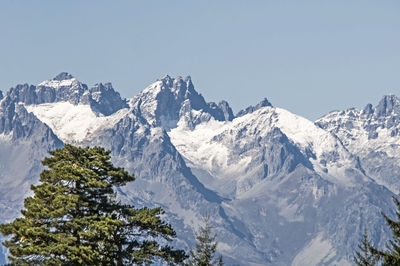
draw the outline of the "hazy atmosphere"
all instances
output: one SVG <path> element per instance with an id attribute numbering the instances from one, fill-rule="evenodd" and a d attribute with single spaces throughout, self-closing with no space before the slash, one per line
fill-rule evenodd
<path id="1" fill-rule="evenodd" d="M 400 1 L 235 1 L 22 1 L 0 0 L 0 265 L 236 265 L 305 266 L 400 265 L 400 137 Z"/>
<path id="2" fill-rule="evenodd" d="M 282 107 L 313 120 L 332 110 L 353 107 L 362 107 L 369 102 L 376 104 L 384 94 L 392 93 L 399 96 L 400 42 L 400 1 L 214 1 L 8 1 L 0 2 L 0 61 L 0 90 L 5 91 L 19 83 L 37 84 L 63 71 L 71 73 L 81 81 L 89 84 L 110 81 L 123 97 L 132 97 L 151 83 L 165 74 L 173 76 L 191 76 L 197 90 L 209 101 L 227 100 L 235 112 L 266 97 L 275 106 Z"/>

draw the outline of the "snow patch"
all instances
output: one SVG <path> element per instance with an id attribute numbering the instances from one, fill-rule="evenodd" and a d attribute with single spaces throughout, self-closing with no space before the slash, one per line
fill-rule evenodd
<path id="1" fill-rule="evenodd" d="M 231 136 L 228 135 L 226 140 L 220 141 L 216 139 L 218 135 L 230 130 L 232 126 L 232 122 L 223 122 L 212 119 L 206 122 L 200 124 L 193 130 L 188 129 L 182 118 L 178 123 L 178 127 L 168 132 L 172 143 L 183 156 L 191 167 L 197 168 L 212 177 L 216 178 L 218 181 L 202 179 L 203 183 L 210 188 L 215 189 L 226 195 L 234 192 L 235 187 L 229 184 L 237 181 L 247 173 L 247 166 L 251 161 L 251 157 L 247 156 L 239 156 L 232 159 L 232 154 Z M 229 187 L 231 191 L 225 191 Z M 219 191 L 223 188 L 224 191 Z"/>
<path id="2" fill-rule="evenodd" d="M 254 170 L 254 165 L 250 167 L 256 152 L 258 152 L 257 147 L 249 146 L 256 139 L 265 137 L 276 128 L 280 129 L 310 160 L 315 170 L 325 179 L 344 186 L 354 186 L 360 181 L 346 174 L 346 169 L 355 169 L 356 161 L 335 136 L 325 130 L 320 128 L 310 121 L 280 108 L 265 107 L 237 118 L 232 121 L 217 121 L 213 119 L 203 122 L 192 129 L 186 126 L 185 117 L 181 118 L 176 127 L 168 132 L 171 141 L 192 169 L 199 169 L 201 182 L 211 189 L 216 190 L 222 195 L 237 195 L 242 194 L 253 187 L 261 179 Z M 195 111 L 191 112 L 196 115 Z"/>
<path id="3" fill-rule="evenodd" d="M 321 232 L 313 239 L 310 242 L 304 249 L 297 254 L 292 263 L 292 266 L 317 265 L 339 265 L 344 266 L 351 265 L 351 263 L 344 259 L 337 261 L 335 260 L 336 252 L 329 240 L 326 239 L 325 240 Z"/>
<path id="4" fill-rule="evenodd" d="M 91 109 L 90 105 L 74 105 L 68 102 L 58 102 L 56 103 L 48 103 L 36 105 L 26 105 L 25 107 L 28 111 L 33 113 L 39 120 L 48 125 L 61 140 L 66 143 L 78 143 L 84 140 L 90 140 L 97 136 L 96 132 L 111 128 L 124 116 L 128 113 L 129 108 L 122 109 L 115 113 L 109 116 L 102 116 L 97 114 Z"/>
<path id="5" fill-rule="evenodd" d="M 279 215 L 283 217 L 289 222 L 302 222 L 304 221 L 304 217 L 303 216 L 298 214 L 297 212 L 299 211 L 300 207 L 298 204 L 288 204 L 287 200 L 283 199 L 279 199 L 277 205 L 277 206 L 279 209 Z"/>
<path id="6" fill-rule="evenodd" d="M 9 134 L 1 133 L 0 136 L 0 141 L 7 142 L 11 141 L 12 139 L 12 132 L 13 134 L 12 130 Z"/>
<path id="7" fill-rule="evenodd" d="M 76 78 L 71 78 L 73 79 L 59 80 L 47 80 L 42 82 L 37 86 L 51 87 L 57 89 L 61 88 L 62 87 L 69 87 L 75 85 L 79 85 L 79 80 L 78 82 Z"/>

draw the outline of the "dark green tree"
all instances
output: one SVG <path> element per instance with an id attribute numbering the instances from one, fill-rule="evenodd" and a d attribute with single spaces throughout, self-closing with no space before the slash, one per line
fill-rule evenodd
<path id="1" fill-rule="evenodd" d="M 196 234 L 197 245 L 196 246 L 196 250 L 190 250 L 190 254 L 189 263 L 190 266 L 206 266 L 217 265 L 222 266 L 223 264 L 222 255 L 215 259 L 215 254 L 217 246 L 216 238 L 216 234 L 213 234 L 212 231 L 213 227 L 210 223 L 210 216 L 204 216 L 203 219 L 204 225 L 200 227 L 199 231 Z"/>
<path id="2" fill-rule="evenodd" d="M 134 177 L 122 168 L 115 167 L 111 162 L 110 152 L 100 147 L 88 148 L 82 148 L 69 145 L 63 147 L 50 152 L 51 157 L 45 158 L 42 163 L 46 168 L 40 175 L 40 184 L 31 186 L 34 195 L 25 199 L 21 218 L 16 219 L 10 223 L 0 225 L 0 232 L 4 235 L 11 237 L 2 243 L 10 252 L 9 260 L 13 263 L 19 265 L 126 265 L 151 263 L 155 259 L 160 259 L 172 263 L 180 263 L 186 258 L 184 252 L 180 250 L 174 250 L 168 245 L 163 245 L 173 238 L 176 234 L 170 225 L 161 220 L 160 216 L 165 212 L 160 208 L 146 208 L 136 209 L 132 206 L 117 201 L 115 189 L 124 185 L 128 182 L 134 181 Z"/>
<path id="3" fill-rule="evenodd" d="M 397 207 L 396 214 L 396 220 L 390 218 L 384 213 L 382 213 L 383 216 L 392 233 L 392 239 L 387 242 L 384 249 L 379 249 L 373 246 L 371 242 L 369 241 L 366 233 L 364 233 L 363 241 L 359 247 L 359 251 L 355 253 L 354 259 L 355 263 L 360 262 L 360 263 L 367 262 L 372 264 L 357 264 L 360 265 L 382 265 L 387 266 L 400 265 L 400 202 L 397 197 L 393 196 L 393 201 Z"/>
<path id="4" fill-rule="evenodd" d="M 372 246 L 368 238 L 366 229 L 364 231 L 363 236 L 361 242 L 362 243 L 358 245 L 358 249 L 355 253 L 353 257 L 353 259 L 356 265 L 361 266 L 371 266 L 376 265 L 377 261 L 378 261 L 378 257 L 377 255 L 372 253 L 371 250 Z"/>

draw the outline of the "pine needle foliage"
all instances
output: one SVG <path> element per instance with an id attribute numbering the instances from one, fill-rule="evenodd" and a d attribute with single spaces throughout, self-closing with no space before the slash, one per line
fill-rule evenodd
<path id="1" fill-rule="evenodd" d="M 368 238 L 366 229 L 364 231 L 363 236 L 361 242 L 362 243 L 358 245 L 358 249 L 355 253 L 353 259 L 356 265 L 361 266 L 375 266 L 378 261 L 378 256 L 371 251 L 372 247 L 373 248 Z"/>
<path id="2" fill-rule="evenodd" d="M 216 234 L 213 234 L 212 231 L 213 228 L 210 222 L 210 217 L 206 215 L 203 219 L 204 225 L 200 227 L 199 231 L 196 234 L 197 245 L 196 246 L 196 250 L 190 250 L 190 254 L 189 263 L 190 266 L 210 266 L 215 265 L 222 266 L 223 264 L 222 255 L 215 259 L 215 254 L 217 246 L 216 238 Z"/>
<path id="3" fill-rule="evenodd" d="M 181 263 L 186 257 L 184 251 L 172 249 L 169 245 L 163 245 L 158 243 L 169 241 L 175 236 L 175 232 L 170 225 L 161 220 L 160 216 L 165 212 L 160 208 L 146 208 L 136 209 L 132 206 L 120 203 L 116 198 L 115 188 L 123 186 L 127 183 L 134 181 L 134 177 L 122 168 L 115 167 L 111 162 L 110 152 L 100 147 L 82 148 L 66 144 L 63 148 L 50 151 L 50 157 L 44 159 L 42 163 L 46 168 L 40 175 L 40 184 L 31 186 L 34 195 L 25 199 L 21 218 L 17 218 L 11 222 L 0 225 L 0 232 L 10 238 L 2 243 L 10 252 L 9 259 L 11 263 L 19 265 L 116 265 L 149 264 L 155 259 L 161 259 L 170 263 Z"/>
<path id="4" fill-rule="evenodd" d="M 358 265 L 378 265 L 387 266 L 400 265 L 400 202 L 397 197 L 393 196 L 393 201 L 397 207 L 396 214 L 396 220 L 392 219 L 382 212 L 384 218 L 392 233 L 392 239 L 387 242 L 384 249 L 382 250 L 374 247 L 368 239 L 366 231 L 364 234 L 362 242 L 359 246 L 359 251 L 355 251 L 354 262 Z"/>

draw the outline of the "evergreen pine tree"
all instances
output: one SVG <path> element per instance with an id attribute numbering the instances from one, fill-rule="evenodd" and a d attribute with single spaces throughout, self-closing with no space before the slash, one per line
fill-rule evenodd
<path id="1" fill-rule="evenodd" d="M 40 173 L 40 184 L 31 186 L 34 195 L 25 199 L 24 208 L 21 212 L 23 217 L 16 219 L 10 223 L 0 225 L 0 232 L 12 238 L 3 242 L 4 246 L 9 248 L 10 255 L 9 259 L 13 264 L 24 265 L 126 265 L 151 263 L 155 257 L 171 262 L 180 263 L 185 259 L 185 253 L 180 250 L 174 250 L 168 245 L 164 246 L 158 243 L 163 240 L 169 240 L 176 235 L 171 226 L 160 219 L 160 215 L 164 213 L 161 208 L 148 208 L 136 209 L 129 205 L 123 204 L 117 201 L 114 189 L 134 180 L 134 176 L 129 174 L 122 168 L 115 167 L 110 161 L 110 151 L 105 151 L 102 147 L 83 148 L 66 145 L 62 148 L 49 152 L 52 156 L 43 160 L 43 164 L 48 168 Z"/>
<path id="2" fill-rule="evenodd" d="M 381 250 L 372 248 L 373 253 L 380 257 L 383 261 L 383 265 L 400 265 L 400 202 L 397 197 L 393 196 L 393 201 L 397 207 L 396 214 L 396 220 L 389 218 L 386 214 L 382 213 L 388 225 L 391 230 L 393 237 L 386 245 L 386 250 Z"/>
<path id="3" fill-rule="evenodd" d="M 196 246 L 196 250 L 190 250 L 190 254 L 189 265 L 192 266 L 206 266 L 217 265 L 222 266 L 223 264 L 222 256 L 217 257 L 219 258 L 214 258 L 217 246 L 216 238 L 216 234 L 212 234 L 212 227 L 210 223 L 210 217 L 206 215 L 203 219 L 204 225 L 200 227 L 199 231 L 196 234 L 197 245 Z"/>
<path id="4" fill-rule="evenodd" d="M 374 247 L 368 239 L 366 232 L 364 234 L 363 241 L 359 247 L 359 251 L 355 252 L 354 260 L 358 265 L 380 265 L 387 266 L 400 265 L 400 202 L 397 197 L 393 197 L 393 201 L 397 207 L 396 214 L 396 220 L 392 219 L 382 212 L 382 214 L 392 232 L 393 238 L 386 243 L 384 250 L 379 249 Z M 365 263 L 363 264 L 358 264 L 359 263 Z M 370 263 L 372 264 L 365 264 Z"/>
<path id="5" fill-rule="evenodd" d="M 361 244 L 358 245 L 358 249 L 355 253 L 353 258 L 356 265 L 361 266 L 372 266 L 377 264 L 378 259 L 377 255 L 372 253 L 371 250 L 372 245 L 371 244 L 368 238 L 366 229 L 364 231 L 362 239 Z"/>

